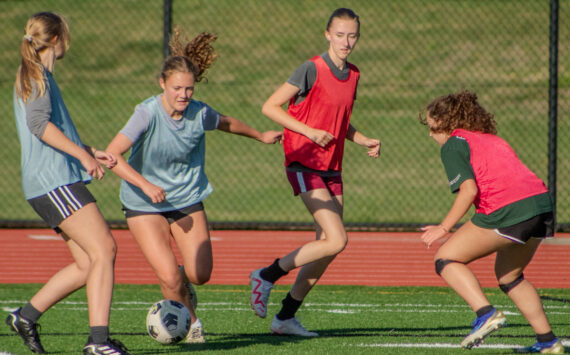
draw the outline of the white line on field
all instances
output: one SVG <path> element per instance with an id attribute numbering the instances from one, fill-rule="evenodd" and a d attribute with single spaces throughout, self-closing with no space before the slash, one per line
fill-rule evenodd
<path id="1" fill-rule="evenodd" d="M 362 344 L 353 345 L 359 347 L 382 348 L 461 348 L 460 344 L 442 343 L 386 343 Z M 523 348 L 522 346 L 513 344 L 483 344 L 477 347 L 479 348 L 496 349 L 518 349 Z"/>

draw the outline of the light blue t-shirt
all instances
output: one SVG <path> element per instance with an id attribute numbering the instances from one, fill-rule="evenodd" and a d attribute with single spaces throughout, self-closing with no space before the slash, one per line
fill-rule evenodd
<path id="1" fill-rule="evenodd" d="M 32 105 L 37 98 L 32 96 L 25 104 L 14 89 L 14 108 L 17 130 L 21 146 L 21 153 L 22 185 L 26 199 L 42 196 L 58 187 L 80 181 L 89 182 L 91 178 L 84 169 L 79 160 L 68 154 L 54 148 L 42 141 L 31 132 L 26 117 L 26 107 Z M 44 80 L 46 84 L 46 90 L 44 95 L 48 96 L 49 100 L 44 96 L 42 101 L 49 107 L 41 107 L 44 114 L 49 115 L 49 120 L 72 141 L 83 148 L 80 138 L 62 98 L 61 93 L 50 71 L 44 70 Z"/>
<path id="2" fill-rule="evenodd" d="M 205 131 L 216 129 L 219 123 L 219 114 L 206 104 L 199 101 L 191 100 L 180 120 L 174 120 L 165 110 L 161 101 L 161 94 L 147 99 L 136 107 L 135 112 L 121 132 L 133 142 L 131 154 L 127 162 L 147 180 L 153 184 L 162 187 L 166 192 L 166 200 L 160 203 L 153 203 L 147 195 L 139 188 L 123 180 L 121 187 L 120 199 L 124 206 L 132 210 L 150 212 L 162 212 L 180 209 L 204 200 L 213 190 L 205 173 Z"/>

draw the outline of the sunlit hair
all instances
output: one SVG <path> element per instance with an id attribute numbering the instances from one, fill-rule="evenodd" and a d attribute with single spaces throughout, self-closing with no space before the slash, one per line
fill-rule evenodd
<path id="1" fill-rule="evenodd" d="M 192 73 L 196 82 L 200 82 L 205 76 L 205 72 L 216 59 L 217 55 L 211 44 L 218 38 L 213 34 L 204 32 L 195 37 L 192 41 L 188 42 L 183 39 L 180 30 L 176 27 L 174 30 L 173 36 L 169 43 L 171 52 L 171 56 L 165 60 L 161 73 L 161 77 L 165 82 L 173 73 Z M 186 42 L 185 46 L 181 43 Z"/>
<path id="2" fill-rule="evenodd" d="M 468 91 L 463 91 L 456 93 L 442 96 L 432 101 L 426 108 L 426 114 L 425 118 L 420 111 L 419 120 L 422 124 L 427 125 L 427 116 L 433 119 L 435 124 L 431 129 L 434 133 L 450 133 L 454 130 L 459 128 L 478 132 L 496 134 L 496 123 L 494 119 L 494 115 L 488 112 L 478 103 L 476 94 Z"/>
<path id="3" fill-rule="evenodd" d="M 357 33 L 360 34 L 360 22 L 359 17 L 353 10 L 346 8 L 337 8 L 331 15 L 328 21 L 326 29 L 327 31 L 329 30 L 334 19 L 334 18 L 347 19 L 355 20 L 358 24 Z"/>
<path id="4" fill-rule="evenodd" d="M 43 78 L 43 72 L 44 68 L 40 58 L 39 53 L 47 48 L 62 44 L 64 52 L 69 48 L 70 35 L 68 23 L 61 15 L 49 12 L 39 12 L 30 17 L 26 24 L 21 46 L 21 64 L 18 70 L 15 85 L 17 95 L 25 102 L 30 98 L 32 90 L 32 82 L 34 82 L 39 90 L 38 95 L 41 96 L 45 93 L 46 87 Z M 58 40 L 54 43 L 53 39 L 57 36 Z"/>

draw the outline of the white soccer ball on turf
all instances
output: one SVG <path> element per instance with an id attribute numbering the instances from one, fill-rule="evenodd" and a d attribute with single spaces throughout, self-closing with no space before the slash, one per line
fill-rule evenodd
<path id="1" fill-rule="evenodd" d="M 162 300 L 155 303 L 150 307 L 146 320 L 146 326 L 148 334 L 157 341 L 163 344 L 174 344 L 185 338 L 189 331 L 191 322 L 190 313 L 186 306 L 174 300 Z"/>

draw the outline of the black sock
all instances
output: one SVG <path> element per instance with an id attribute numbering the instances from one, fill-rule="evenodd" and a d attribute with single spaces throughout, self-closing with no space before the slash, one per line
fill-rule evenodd
<path id="1" fill-rule="evenodd" d="M 476 311 L 476 314 L 478 318 L 492 311 L 495 308 L 491 305 L 487 305 L 489 306 L 485 306 Z"/>
<path id="2" fill-rule="evenodd" d="M 278 263 L 279 259 L 275 259 L 275 260 L 272 265 L 261 270 L 260 275 L 263 279 L 272 283 L 274 283 L 281 277 L 288 274 L 288 272 L 283 270 L 279 265 Z"/>
<path id="3" fill-rule="evenodd" d="M 556 338 L 553 332 L 551 330 L 550 332 L 543 334 L 537 334 L 536 337 L 537 341 L 541 343 L 545 343 L 554 341 Z"/>
<path id="4" fill-rule="evenodd" d="M 90 335 L 89 337 L 90 341 L 96 344 L 100 344 L 105 343 L 108 341 L 109 337 L 109 327 L 107 326 L 94 326 L 90 327 Z"/>
<path id="5" fill-rule="evenodd" d="M 20 315 L 24 318 L 34 323 L 36 323 L 43 313 L 39 311 L 29 302 L 20 310 Z"/>
<path id="6" fill-rule="evenodd" d="M 282 302 L 282 307 L 280 311 L 276 316 L 279 320 L 285 320 L 293 318 L 295 314 L 300 307 L 303 301 L 298 301 L 293 298 L 289 292 L 285 298 Z"/>

